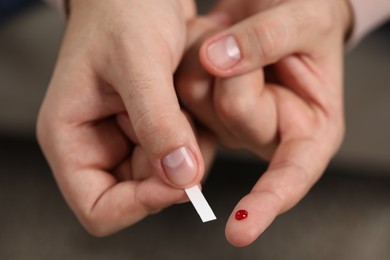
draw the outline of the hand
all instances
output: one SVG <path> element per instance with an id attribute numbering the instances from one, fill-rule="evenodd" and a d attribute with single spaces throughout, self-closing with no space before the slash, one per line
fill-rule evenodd
<path id="1" fill-rule="evenodd" d="M 269 167 L 248 195 L 239 202 L 231 214 L 226 227 L 226 235 L 229 242 L 237 246 L 245 246 L 250 244 L 269 226 L 276 216 L 286 211 L 298 203 L 319 178 L 341 143 L 344 131 L 342 75 L 343 41 L 350 24 L 351 15 L 345 0 L 284 0 L 278 1 L 233 0 L 220 1 L 211 17 L 225 23 L 230 20 L 234 25 L 225 30 L 217 26 L 207 18 L 200 19 L 192 24 L 192 35 L 189 45 L 193 45 L 182 62 L 177 77 L 177 91 L 184 105 L 196 118 L 216 135 L 219 141 L 229 147 L 248 149 L 264 159 L 270 160 Z M 237 221 L 234 214 L 240 209 L 246 209 L 250 214 L 245 221 Z M 200 51 L 200 63 L 194 62 Z"/>
<path id="2" fill-rule="evenodd" d="M 86 229 L 96 236 L 104 236 L 133 224 L 148 215 L 172 204 L 186 200 L 183 188 L 195 185 L 201 180 L 204 170 L 202 152 L 208 165 L 214 152 L 213 139 L 201 132 L 195 134 L 188 119 L 180 108 L 173 85 L 173 74 L 183 53 L 186 37 L 186 21 L 195 15 L 194 4 L 189 0 L 143 0 L 117 0 L 113 1 L 77 0 L 71 2 L 71 13 L 56 67 L 46 96 L 40 112 L 37 129 L 39 141 L 51 167 L 57 182 L 66 200 Z"/>

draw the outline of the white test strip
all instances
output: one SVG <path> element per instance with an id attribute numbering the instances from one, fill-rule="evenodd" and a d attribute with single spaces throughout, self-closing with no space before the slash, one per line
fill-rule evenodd
<path id="1" fill-rule="evenodd" d="M 193 186 L 193 187 L 185 189 L 185 191 L 190 200 L 200 217 L 203 222 L 206 222 L 211 221 L 216 219 L 216 217 L 207 201 L 206 200 L 201 191 L 197 185 Z"/>

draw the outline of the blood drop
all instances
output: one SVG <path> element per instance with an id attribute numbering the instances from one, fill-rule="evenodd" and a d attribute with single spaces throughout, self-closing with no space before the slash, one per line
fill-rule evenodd
<path id="1" fill-rule="evenodd" d="M 238 210 L 235 215 L 236 220 L 240 220 L 239 221 L 244 219 L 248 217 L 248 211 L 244 210 Z"/>

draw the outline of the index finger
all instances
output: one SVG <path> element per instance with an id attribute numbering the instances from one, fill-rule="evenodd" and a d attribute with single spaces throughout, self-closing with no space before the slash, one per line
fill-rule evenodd
<path id="1" fill-rule="evenodd" d="M 244 197 L 237 205 L 229 218 L 225 231 L 228 241 L 235 246 L 246 246 L 253 242 L 272 222 L 278 215 L 288 210 L 300 201 L 319 178 L 325 169 L 333 153 L 325 144 L 318 139 L 302 138 L 298 139 L 292 139 L 281 143 L 276 151 L 268 169 L 256 184 L 249 194 Z M 236 212 L 242 209 L 248 212 L 246 220 L 238 221 L 235 217 Z"/>

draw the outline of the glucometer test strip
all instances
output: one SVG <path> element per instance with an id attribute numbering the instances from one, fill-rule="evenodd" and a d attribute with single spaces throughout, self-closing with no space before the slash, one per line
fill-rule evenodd
<path id="1" fill-rule="evenodd" d="M 203 222 L 206 222 L 211 221 L 216 219 L 216 217 L 210 206 L 203 195 L 200 189 L 197 185 L 193 186 L 193 187 L 185 189 L 185 191 L 190 200 L 200 217 Z"/>

